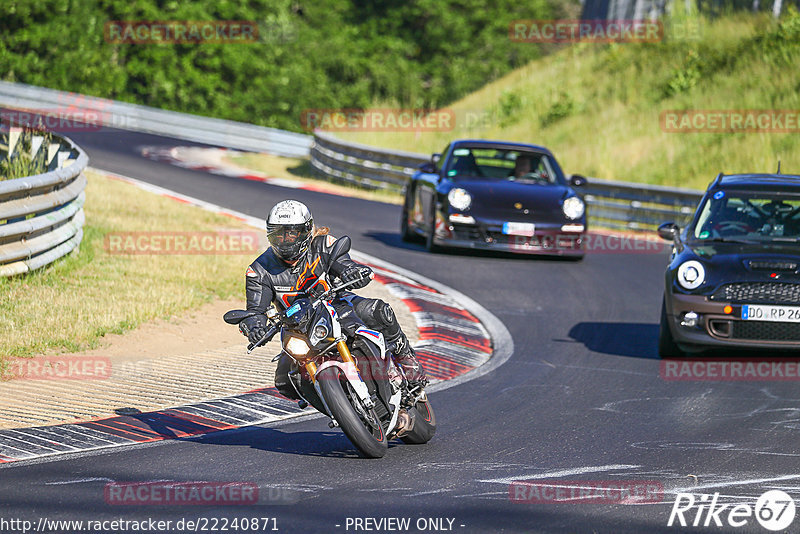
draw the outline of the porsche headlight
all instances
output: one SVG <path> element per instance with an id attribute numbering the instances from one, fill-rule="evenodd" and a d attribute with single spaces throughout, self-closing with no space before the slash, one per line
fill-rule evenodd
<path id="1" fill-rule="evenodd" d="M 681 264 L 678 270 L 677 277 L 679 285 L 684 288 L 690 290 L 695 289 L 703 283 L 705 278 L 705 271 L 703 266 L 699 261 L 691 260 Z"/>
<path id="2" fill-rule="evenodd" d="M 567 218 L 574 220 L 580 218 L 584 213 L 585 209 L 585 205 L 582 199 L 578 197 L 570 197 L 565 199 L 562 207 L 563 212 Z"/>
<path id="3" fill-rule="evenodd" d="M 470 194 L 466 190 L 459 188 L 452 188 L 448 194 L 448 200 L 450 205 L 454 208 L 462 211 L 466 210 L 470 207 L 472 199 Z"/>
<path id="4" fill-rule="evenodd" d="M 285 348 L 288 353 L 293 356 L 305 356 L 310 350 L 308 343 L 304 340 L 300 338 L 296 337 L 290 337 L 285 344 Z"/>

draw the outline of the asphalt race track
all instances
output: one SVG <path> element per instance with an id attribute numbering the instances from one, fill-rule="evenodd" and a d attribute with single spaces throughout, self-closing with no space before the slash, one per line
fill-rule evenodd
<path id="1" fill-rule="evenodd" d="M 664 253 L 595 253 L 578 262 L 503 255 L 429 254 L 421 246 L 402 243 L 397 232 L 400 207 L 279 187 L 179 168 L 139 157 L 137 146 L 191 144 L 127 131 L 71 135 L 89 153 L 91 166 L 130 176 L 262 218 L 279 199 L 295 198 L 309 205 L 318 224 L 330 226 L 335 234 L 352 236 L 354 248 L 441 282 L 471 297 L 506 324 L 516 351 L 506 363 L 483 377 L 431 395 L 438 421 L 437 437 L 427 446 L 394 445 L 382 460 L 362 460 L 341 432 L 329 430 L 323 418 L 299 420 L 83 456 L 63 457 L 37 463 L 20 462 L 0 469 L 0 517 L 30 519 L 123 519 L 272 518 L 281 532 L 366 532 L 377 524 L 354 519 L 410 518 L 410 531 L 503 532 L 643 532 L 688 530 L 667 526 L 676 492 L 719 493 L 719 503 L 750 503 L 770 488 L 800 496 L 800 394 L 794 381 L 670 381 L 662 379 L 656 349 L 663 271 L 667 258 Z M 106 505 L 103 489 L 110 481 L 157 481 L 162 480 L 244 481 L 258 484 L 265 498 L 259 506 L 179 507 Z M 513 503 L 508 486 L 515 480 L 546 480 L 551 482 L 600 481 L 654 481 L 665 489 L 660 503 Z M 767 532 L 752 516 L 743 528 L 697 527 L 697 531 Z"/>

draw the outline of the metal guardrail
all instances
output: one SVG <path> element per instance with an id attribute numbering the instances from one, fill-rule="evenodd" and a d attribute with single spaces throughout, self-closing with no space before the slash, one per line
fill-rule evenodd
<path id="1" fill-rule="evenodd" d="M 691 219 L 703 195 L 703 191 L 621 182 L 605 181 L 589 178 L 589 183 L 580 190 L 587 204 L 587 210 L 590 224 L 597 226 L 619 230 L 654 230 L 663 222 L 671 221 L 683 226 Z"/>
<path id="2" fill-rule="evenodd" d="M 339 140 L 332 136 L 317 132 L 314 136 L 314 142 L 310 149 L 311 165 L 320 172 L 332 179 L 353 183 L 369 188 L 401 191 L 419 165 L 429 160 L 428 156 L 414 153 L 388 150 Z"/>
<path id="3" fill-rule="evenodd" d="M 606 181 L 589 178 L 589 183 L 578 190 L 585 196 L 590 225 L 620 230 L 654 230 L 661 222 L 670 221 L 683 225 L 691 218 L 702 196 L 701 191 L 631 183 Z M 316 132 L 310 153 L 312 166 L 330 179 L 349 182 L 372 188 L 401 191 L 420 164 L 430 161 L 430 156 L 422 154 L 387 150 L 339 140 L 327 134 Z"/>
<path id="4" fill-rule="evenodd" d="M 0 106 L 16 109 L 30 110 L 38 114 L 51 112 L 56 116 L 60 114 L 81 118 L 94 117 L 101 126 L 161 135 L 245 151 L 264 152 L 291 157 L 308 157 L 312 136 L 244 123 L 163 110 L 155 108 L 44 88 L 23 84 L 0 81 Z"/>
<path id="5" fill-rule="evenodd" d="M 52 137 L 54 142 L 46 143 L 44 136 L 32 136 L 28 155 L 32 158 L 43 158 L 50 170 L 43 174 L 4 181 L 0 181 L 0 276 L 10 276 L 25 273 L 45 266 L 64 256 L 79 246 L 83 236 L 85 190 L 86 178 L 82 173 L 89 161 L 85 152 L 67 138 Z M 4 138 L 6 142 L 2 143 L 6 157 L 13 157 L 26 149 L 19 140 L 21 132 L 13 127 Z"/>

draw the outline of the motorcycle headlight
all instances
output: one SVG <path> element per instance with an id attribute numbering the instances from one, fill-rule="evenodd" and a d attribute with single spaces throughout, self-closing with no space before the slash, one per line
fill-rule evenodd
<path id="1" fill-rule="evenodd" d="M 470 207 L 472 199 L 470 194 L 466 190 L 459 188 L 452 188 L 448 194 L 448 203 L 454 208 L 462 211 L 467 209 Z"/>
<path id="2" fill-rule="evenodd" d="M 316 345 L 328 336 L 328 328 L 324 321 L 320 320 L 315 326 L 313 330 L 312 334 L 310 338 L 311 345 Z"/>
<path id="3" fill-rule="evenodd" d="M 705 278 L 705 271 L 703 266 L 699 261 L 691 260 L 681 264 L 678 270 L 677 277 L 679 285 L 684 288 L 690 290 L 697 288 L 702 284 Z"/>
<path id="4" fill-rule="evenodd" d="M 306 341 L 300 338 L 296 337 L 290 337 L 285 344 L 285 349 L 290 355 L 299 357 L 304 356 L 310 351 L 310 347 Z"/>
<path id="5" fill-rule="evenodd" d="M 574 220 L 580 218 L 584 213 L 585 209 L 585 205 L 582 199 L 578 197 L 568 197 L 564 202 L 562 208 L 563 212 L 567 218 Z"/>

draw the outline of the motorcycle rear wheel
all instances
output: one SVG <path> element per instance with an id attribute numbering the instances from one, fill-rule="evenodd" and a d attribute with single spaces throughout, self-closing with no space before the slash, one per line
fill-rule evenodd
<path id="1" fill-rule="evenodd" d="M 355 392 L 340 369 L 336 367 L 329 367 L 317 374 L 316 379 L 319 384 L 322 395 L 333 416 L 347 437 L 363 455 L 369 458 L 379 458 L 384 456 L 388 448 L 388 443 L 386 435 L 378 417 L 373 408 L 368 410 L 362 406 Z"/>
<path id="2" fill-rule="evenodd" d="M 414 421 L 414 428 L 409 432 L 400 437 L 401 441 L 407 444 L 425 444 L 433 437 L 436 431 L 436 418 L 432 407 L 429 400 L 417 402 L 411 410 L 417 413 L 413 413 Z"/>

